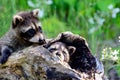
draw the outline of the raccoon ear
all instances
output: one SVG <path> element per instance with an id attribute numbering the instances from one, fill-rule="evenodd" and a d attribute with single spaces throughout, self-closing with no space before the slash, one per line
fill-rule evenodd
<path id="1" fill-rule="evenodd" d="M 21 16 L 17 15 L 15 15 L 14 17 L 13 15 L 12 27 L 12 28 L 16 28 L 19 23 L 23 21 L 23 18 Z"/>
<path id="2" fill-rule="evenodd" d="M 39 11 L 41 10 L 37 9 L 35 9 L 32 11 L 33 15 L 33 16 L 38 17 Z"/>
<path id="3" fill-rule="evenodd" d="M 68 46 L 69 52 L 71 56 L 76 50 L 76 48 L 72 46 Z"/>

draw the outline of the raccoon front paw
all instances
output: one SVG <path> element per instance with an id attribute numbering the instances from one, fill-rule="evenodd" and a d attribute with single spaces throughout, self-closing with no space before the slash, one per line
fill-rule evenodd
<path id="1" fill-rule="evenodd" d="M 4 64 L 8 59 L 7 57 L 5 58 L 1 57 L 0 60 L 0 64 Z"/>
<path id="2" fill-rule="evenodd" d="M 2 46 L 1 49 L 0 53 L 1 53 L 0 59 L 0 63 L 3 64 L 6 62 L 13 51 L 13 49 L 11 47 L 7 46 Z"/>

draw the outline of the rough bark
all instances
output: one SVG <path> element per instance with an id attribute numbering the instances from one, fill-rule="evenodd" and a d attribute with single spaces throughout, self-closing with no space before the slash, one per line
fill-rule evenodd
<path id="1" fill-rule="evenodd" d="M 61 63 L 57 57 L 56 57 L 50 53 L 48 53 L 50 52 L 41 46 L 39 46 L 35 45 L 37 46 L 32 46 L 30 47 L 15 53 L 13 53 L 13 54 L 4 65 L 0 65 L 0 80 L 81 80 L 80 77 L 80 73 L 79 73 L 76 71 L 70 68 L 67 64 L 68 63 Z"/>
<path id="2" fill-rule="evenodd" d="M 90 66 L 96 69 L 97 72 L 94 73 L 94 71 L 89 70 L 87 70 L 87 67 L 85 68 L 86 70 L 80 71 L 79 68 L 84 65 L 85 65 L 84 63 L 80 64 L 76 63 L 76 64 L 78 68 L 74 69 L 71 68 L 68 63 L 60 61 L 60 59 L 56 56 L 48 51 L 47 49 L 42 46 L 37 45 L 33 45 L 23 50 L 16 52 L 11 55 L 8 60 L 4 65 L 0 65 L 0 80 L 102 80 L 102 78 L 100 74 L 98 72 L 102 72 L 103 73 L 103 71 L 101 71 L 101 68 L 100 69 L 95 67 L 91 64 Z M 71 45 L 75 46 L 78 50 L 79 51 L 75 53 L 75 59 L 72 60 L 72 61 L 77 60 L 75 62 L 80 61 L 81 58 L 91 59 L 90 60 L 90 61 L 94 61 L 96 65 L 100 67 L 101 67 L 99 62 L 98 65 L 97 65 L 97 61 L 90 57 L 92 56 L 92 55 L 87 45 L 85 40 L 81 37 L 77 35 L 75 35 L 71 33 L 62 33 L 52 42 L 59 40 L 68 44 Z M 90 76 L 87 72 L 85 71 L 91 71 Z M 77 57 L 81 57 L 79 59 L 76 60 L 76 56 Z M 90 62 L 85 63 L 88 64 L 92 62 Z M 85 56 L 83 57 L 80 56 L 83 55 Z M 83 62 L 85 62 L 84 60 Z M 103 66 L 102 69 L 103 70 Z M 76 55 L 77 54 L 79 55 Z"/>

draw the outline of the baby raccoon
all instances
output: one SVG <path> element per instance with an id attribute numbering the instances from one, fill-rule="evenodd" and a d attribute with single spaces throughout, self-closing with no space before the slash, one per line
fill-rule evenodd
<path id="1" fill-rule="evenodd" d="M 68 63 L 70 58 L 70 54 L 71 55 L 75 52 L 76 48 L 72 46 L 68 46 L 62 42 L 55 42 L 51 44 L 47 47 L 50 52 L 59 57 L 60 61 L 65 62 L 67 62 Z"/>
<path id="2" fill-rule="evenodd" d="M 9 31 L 1 38 L 0 39 L 0 63 L 2 64 L 6 62 L 8 58 L 11 54 L 12 52 L 20 50 L 33 44 L 41 44 L 45 43 L 45 39 L 42 32 L 41 23 L 39 22 L 38 15 L 39 11 L 40 10 L 36 9 L 35 10 L 27 12 L 23 12 L 17 13 L 17 14 L 13 16 L 12 24 Z"/>

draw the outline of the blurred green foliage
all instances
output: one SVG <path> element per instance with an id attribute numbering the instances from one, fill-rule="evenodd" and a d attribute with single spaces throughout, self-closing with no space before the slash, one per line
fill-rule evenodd
<path id="1" fill-rule="evenodd" d="M 41 16 L 40 21 L 41 21 L 43 26 L 43 30 L 47 38 L 51 38 L 55 37 L 61 32 L 66 31 L 70 31 L 74 33 L 78 34 L 86 38 L 88 42 L 92 52 L 97 55 L 100 56 L 103 49 L 107 47 L 111 47 L 118 50 L 120 49 L 120 43 L 118 39 L 118 36 L 120 36 L 120 0 L 1 0 L 0 3 L 0 12 L 1 10 L 0 17 L 0 26 L 1 24 L 0 31 L 0 36 L 1 36 L 7 32 L 11 24 L 12 16 L 19 11 L 32 10 L 36 8 L 40 9 L 41 11 L 40 18 Z"/>

